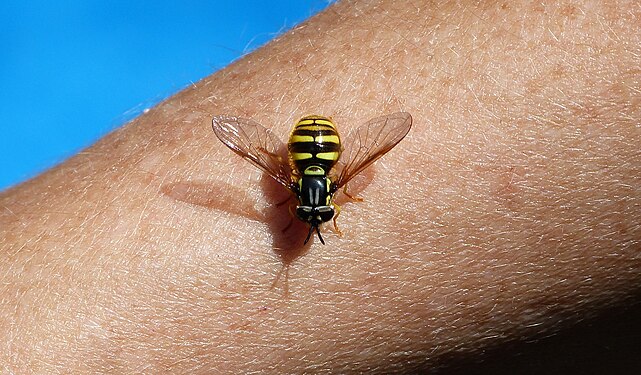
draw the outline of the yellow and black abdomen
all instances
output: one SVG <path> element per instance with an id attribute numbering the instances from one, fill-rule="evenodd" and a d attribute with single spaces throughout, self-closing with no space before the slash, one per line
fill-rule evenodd
<path id="1" fill-rule="evenodd" d="M 322 174 L 327 175 L 340 156 L 341 148 L 340 138 L 335 126 L 332 121 L 328 118 L 320 116 L 307 116 L 299 120 L 291 133 L 288 144 L 289 155 L 293 165 L 300 175 L 317 175 Z M 308 168 L 313 166 L 322 168 L 322 173 L 316 168 Z"/>

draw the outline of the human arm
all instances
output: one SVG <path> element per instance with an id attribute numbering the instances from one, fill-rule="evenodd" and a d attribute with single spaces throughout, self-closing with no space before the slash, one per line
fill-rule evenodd
<path id="1" fill-rule="evenodd" d="M 340 3 L 267 46 L 171 98 L 62 165 L 2 195 L 1 220 L 1 361 L 14 372 L 141 372 L 202 373 L 267 371 L 272 372 L 408 371 L 435 366 L 457 353 L 470 356 L 493 346 L 555 330 L 563 321 L 575 322 L 606 307 L 626 303 L 638 290 L 641 267 L 640 251 L 639 57 L 638 5 L 594 2 L 562 6 L 509 3 L 419 5 L 385 1 Z M 415 124 L 407 139 L 375 165 L 359 188 L 365 203 L 344 204 L 339 223 L 346 234 L 341 238 L 328 232 L 326 247 L 317 243 L 298 252 L 278 231 L 279 213 L 268 206 L 280 194 L 253 169 L 218 143 L 210 128 L 211 115 L 225 113 L 255 118 L 284 138 L 297 117 L 312 113 L 331 115 L 346 133 L 369 118 L 400 110 L 411 112 Z"/>

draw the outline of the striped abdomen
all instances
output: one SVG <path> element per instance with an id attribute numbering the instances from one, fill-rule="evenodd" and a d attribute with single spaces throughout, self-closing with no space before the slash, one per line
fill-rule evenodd
<path id="1" fill-rule="evenodd" d="M 320 116 L 306 116 L 297 122 L 289 138 L 288 147 L 290 157 L 293 164 L 299 175 L 316 175 L 320 174 L 317 168 L 308 168 L 312 166 L 323 168 L 323 174 L 327 175 L 340 156 L 341 148 L 340 137 L 332 121 L 328 118 Z"/>

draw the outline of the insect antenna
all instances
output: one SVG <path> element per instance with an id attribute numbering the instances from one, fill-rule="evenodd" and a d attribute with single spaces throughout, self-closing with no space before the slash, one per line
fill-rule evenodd
<path id="1" fill-rule="evenodd" d="M 318 226 L 315 226 L 316 231 L 319 239 L 322 244 L 325 245 L 325 243 L 322 237 Z"/>
<path id="2" fill-rule="evenodd" d="M 312 225 L 310 225 L 310 228 L 307 236 L 304 242 L 304 244 L 308 244 L 307 243 L 309 240 L 310 239 L 315 227 Z"/>
<path id="3" fill-rule="evenodd" d="M 318 225 L 310 225 L 310 228 L 307 236 L 304 242 L 304 244 L 308 244 L 307 243 L 310 239 L 314 231 L 315 230 L 321 243 L 324 245 L 325 245 L 324 239 L 322 238 Z"/>

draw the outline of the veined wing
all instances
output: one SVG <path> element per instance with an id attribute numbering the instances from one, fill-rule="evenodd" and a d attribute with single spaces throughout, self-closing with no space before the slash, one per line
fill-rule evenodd
<path id="1" fill-rule="evenodd" d="M 215 134 L 220 140 L 224 144 L 237 154 L 249 161 L 269 175 L 281 184 L 291 190 L 292 188 L 291 169 L 285 152 L 286 148 L 282 141 L 277 138 L 272 132 L 253 120 L 231 116 L 223 115 L 213 117 L 212 121 Z"/>
<path id="2" fill-rule="evenodd" d="M 338 173 L 338 176 L 335 182 L 336 189 L 340 188 L 398 144 L 407 134 L 411 128 L 412 120 L 411 114 L 404 112 L 395 113 L 375 118 L 350 133 L 346 139 L 346 147 L 341 156 L 343 167 Z"/>

